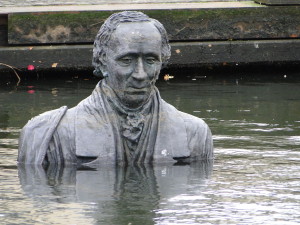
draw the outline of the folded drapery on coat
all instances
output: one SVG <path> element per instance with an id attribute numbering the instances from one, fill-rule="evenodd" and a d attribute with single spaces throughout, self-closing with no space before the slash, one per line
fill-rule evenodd
<path id="1" fill-rule="evenodd" d="M 68 164 L 112 164 L 116 163 L 121 164 L 128 160 L 124 143 L 119 115 L 114 106 L 108 101 L 112 101 L 112 93 L 105 83 L 105 79 L 99 82 L 91 95 L 82 101 L 76 106 L 70 109 L 65 106 L 55 110 L 44 113 L 30 120 L 22 130 L 19 142 L 19 151 L 18 162 L 28 164 L 41 164 L 45 163 Z M 159 91 L 155 88 L 149 103 L 151 107 L 150 111 L 152 118 L 143 125 L 148 128 L 143 130 L 139 138 L 139 142 L 134 152 L 133 161 L 139 163 L 171 161 L 183 160 L 187 161 L 213 158 L 213 146 L 211 133 L 209 128 L 205 122 L 201 119 L 179 111 L 175 108 L 160 98 Z"/>

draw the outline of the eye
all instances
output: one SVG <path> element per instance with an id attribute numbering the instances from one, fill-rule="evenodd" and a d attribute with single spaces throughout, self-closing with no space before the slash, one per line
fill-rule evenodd
<path id="1" fill-rule="evenodd" d="M 118 60 L 118 61 L 125 65 L 130 65 L 132 63 L 133 59 L 130 57 L 123 57 Z"/>
<path id="2" fill-rule="evenodd" d="M 155 57 L 146 57 L 146 62 L 149 64 L 153 64 L 157 61 Z"/>

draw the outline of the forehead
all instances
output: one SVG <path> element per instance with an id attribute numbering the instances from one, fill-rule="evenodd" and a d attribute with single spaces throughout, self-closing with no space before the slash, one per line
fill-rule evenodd
<path id="1" fill-rule="evenodd" d="M 122 46 L 122 48 L 128 48 L 140 46 L 151 48 L 156 48 L 161 49 L 161 35 L 156 27 L 150 22 L 132 22 L 128 23 L 123 23 L 119 24 L 115 31 L 113 32 L 110 43 L 111 47 L 118 49 Z"/>

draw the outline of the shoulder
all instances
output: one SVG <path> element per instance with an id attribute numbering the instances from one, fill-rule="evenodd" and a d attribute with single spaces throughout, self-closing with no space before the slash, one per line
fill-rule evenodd
<path id="1" fill-rule="evenodd" d="M 35 117 L 28 121 L 28 122 L 23 128 L 20 135 L 19 142 L 19 149 L 18 162 L 29 164 L 41 164 L 45 156 L 48 145 L 51 139 L 53 134 L 61 119 L 67 110 L 67 106 L 63 106 L 63 107 L 43 113 Z"/>
<path id="2" fill-rule="evenodd" d="M 183 120 L 184 120 L 185 125 L 188 131 L 193 132 L 199 132 L 203 134 L 206 133 L 209 128 L 205 121 L 202 119 L 192 115 L 179 111 L 178 112 Z"/>
<path id="3" fill-rule="evenodd" d="M 182 119 L 187 129 L 197 130 L 201 128 L 201 129 L 205 129 L 208 128 L 207 124 L 201 119 L 195 116 L 183 112 L 178 110 L 173 106 L 163 100 L 162 99 L 161 103 L 163 111 L 168 113 L 170 117 L 171 116 L 176 117 Z"/>
<path id="4" fill-rule="evenodd" d="M 57 109 L 45 112 L 39 115 L 34 117 L 30 120 L 28 122 L 24 127 L 25 129 L 39 127 L 45 125 L 58 123 L 67 110 L 67 108 L 68 107 L 64 106 Z"/>
<path id="5" fill-rule="evenodd" d="M 169 112 L 169 116 L 173 117 L 178 121 L 183 121 L 186 132 L 188 147 L 190 149 L 192 157 L 201 158 L 201 159 L 206 158 L 213 158 L 213 143 L 211 131 L 209 127 L 204 120 L 195 116 L 182 112 L 178 110 L 173 106 L 163 101 L 162 104 L 164 109 Z"/>
<path id="6" fill-rule="evenodd" d="M 181 112 L 182 117 L 183 117 L 185 122 L 189 148 L 191 151 L 191 155 L 193 158 L 200 159 L 211 159 L 214 157 L 213 154 L 213 143 L 212 134 L 210 129 L 208 125 L 201 119 L 197 117 L 184 113 Z"/>

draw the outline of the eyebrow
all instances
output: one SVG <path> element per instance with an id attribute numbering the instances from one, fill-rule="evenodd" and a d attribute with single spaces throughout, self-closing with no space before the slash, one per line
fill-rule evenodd
<path id="1" fill-rule="evenodd" d="M 120 59 L 127 56 L 138 56 L 140 55 L 136 52 L 125 52 L 127 53 L 123 53 L 117 56 L 117 57 L 115 58 Z M 148 56 L 151 56 L 156 58 L 159 59 L 160 57 L 158 56 L 160 55 L 154 52 L 149 52 L 142 55 Z"/>

